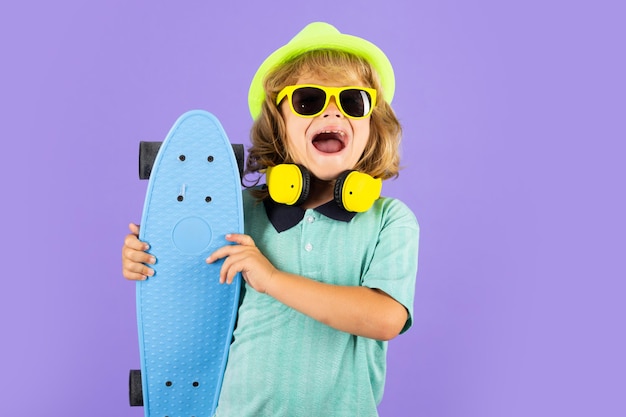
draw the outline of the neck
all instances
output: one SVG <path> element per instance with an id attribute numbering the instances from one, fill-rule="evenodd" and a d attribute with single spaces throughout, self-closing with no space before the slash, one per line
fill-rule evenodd
<path id="1" fill-rule="evenodd" d="M 304 209 L 314 208 L 326 203 L 334 199 L 334 188 L 335 180 L 322 180 L 312 176 L 310 186 L 308 199 L 300 206 Z"/>

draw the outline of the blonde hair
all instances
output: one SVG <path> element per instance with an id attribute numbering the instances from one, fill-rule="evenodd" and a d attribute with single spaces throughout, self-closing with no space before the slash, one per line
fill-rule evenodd
<path id="1" fill-rule="evenodd" d="M 262 105 L 261 114 L 255 121 L 251 130 L 251 146 L 246 164 L 245 177 L 256 172 L 258 177 L 249 183 L 255 186 L 259 181 L 259 171 L 271 166 L 294 161 L 287 146 L 285 123 L 276 102 L 277 95 L 285 86 L 296 84 L 299 77 L 311 75 L 325 80 L 350 79 L 360 80 L 367 87 L 376 88 L 378 95 L 377 103 L 370 118 L 370 138 L 362 156 L 354 169 L 382 179 L 387 179 L 398 176 L 399 169 L 399 147 L 401 136 L 401 126 L 392 108 L 385 99 L 377 74 L 366 60 L 350 53 L 334 50 L 314 50 L 300 55 L 283 64 L 267 75 L 264 81 L 265 99 Z M 260 199 L 268 195 L 265 190 L 254 194 Z"/>

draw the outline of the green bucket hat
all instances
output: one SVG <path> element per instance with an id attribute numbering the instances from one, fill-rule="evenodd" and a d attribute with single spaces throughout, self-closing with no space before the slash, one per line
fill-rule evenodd
<path id="1" fill-rule="evenodd" d="M 308 25 L 286 44 L 272 53 L 261 65 L 254 76 L 250 86 L 248 97 L 249 108 L 252 118 L 256 119 L 260 114 L 265 95 L 263 84 L 264 77 L 275 68 L 295 57 L 311 50 L 332 49 L 352 53 L 367 60 L 378 74 L 384 91 L 384 99 L 390 103 L 394 95 L 395 87 L 395 78 L 392 66 L 385 54 L 375 45 L 368 41 L 358 37 L 341 33 L 332 25 L 322 22 L 315 22 Z"/>

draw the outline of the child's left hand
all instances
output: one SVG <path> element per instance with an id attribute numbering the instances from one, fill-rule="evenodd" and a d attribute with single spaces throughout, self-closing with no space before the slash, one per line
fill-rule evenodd
<path id="1" fill-rule="evenodd" d="M 242 276 L 249 285 L 258 292 L 265 293 L 273 274 L 277 271 L 267 258 L 261 253 L 250 236 L 243 234 L 226 234 L 226 240 L 237 244 L 235 245 L 227 245 L 218 249 L 209 256 L 206 260 L 207 263 L 212 263 L 220 259 L 226 258 L 220 271 L 220 283 L 226 283 L 231 284 L 236 274 L 241 271 Z"/>

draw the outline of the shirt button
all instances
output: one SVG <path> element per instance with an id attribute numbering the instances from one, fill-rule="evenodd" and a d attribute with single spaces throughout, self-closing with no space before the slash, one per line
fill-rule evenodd
<path id="1" fill-rule="evenodd" d="M 307 220 L 308 223 L 313 223 L 315 220 L 316 219 L 312 216 L 308 216 L 306 220 Z"/>
<path id="2" fill-rule="evenodd" d="M 308 252 L 312 251 L 313 247 L 311 243 L 307 243 L 305 246 L 305 250 Z"/>

